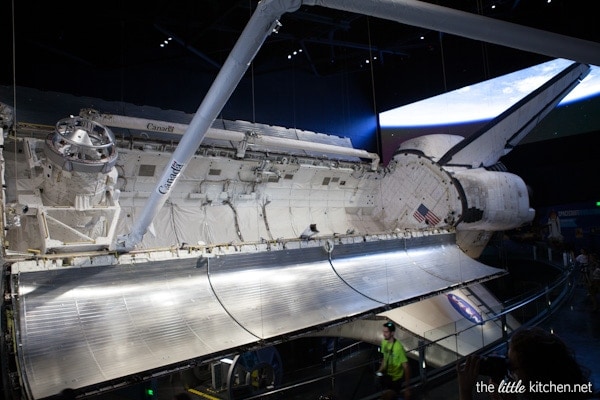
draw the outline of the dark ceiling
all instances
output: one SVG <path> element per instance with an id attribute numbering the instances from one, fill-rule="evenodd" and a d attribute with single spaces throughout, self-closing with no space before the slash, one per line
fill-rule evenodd
<path id="1" fill-rule="evenodd" d="M 69 1 L 56 2 L 25 0 L 13 0 L 14 14 L 8 1 L 3 3 L 3 38 L 10 38 L 12 22 L 8 18 L 13 14 L 16 69 L 12 72 L 3 64 L 2 84 L 11 84 L 14 78 L 18 85 L 116 99 L 131 97 L 137 103 L 134 93 L 128 93 L 119 80 L 127 79 L 129 89 L 134 78 L 126 71 L 155 71 L 155 80 L 171 79 L 173 75 L 214 76 L 226 58 L 257 4 L 256 0 L 111 0 L 92 3 Z M 297 12 L 284 14 L 279 33 L 270 36 L 254 61 L 251 73 L 257 76 L 294 69 L 321 78 L 339 74 L 360 74 L 370 76 L 382 106 L 405 104 L 428 96 L 545 61 L 546 57 L 388 21 L 316 6 L 303 6 Z M 582 0 L 438 0 L 431 3 L 594 41 L 600 41 L 599 25 L 587 2 Z M 411 76 L 417 79 L 402 79 L 402 85 L 388 84 L 399 76 Z M 289 60 L 287 56 L 298 50 L 303 51 Z M 152 84 L 144 73 L 144 85 Z M 159 46 L 170 37 L 169 45 Z"/>

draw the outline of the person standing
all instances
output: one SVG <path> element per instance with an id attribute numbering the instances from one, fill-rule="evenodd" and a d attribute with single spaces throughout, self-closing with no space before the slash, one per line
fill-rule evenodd
<path id="1" fill-rule="evenodd" d="M 549 215 L 547 224 L 549 233 L 548 235 L 548 239 L 551 245 L 558 245 L 562 244 L 563 240 L 563 235 L 562 235 L 560 218 L 555 210 L 552 210 Z"/>
<path id="2" fill-rule="evenodd" d="M 600 290 L 600 265 L 596 264 L 594 268 L 590 273 L 590 280 L 588 288 L 588 293 L 591 298 L 593 309 L 591 310 L 596 311 L 598 308 L 598 303 L 596 297 Z"/>
<path id="3" fill-rule="evenodd" d="M 579 364 L 575 355 L 565 342 L 556 335 L 539 327 L 521 328 L 513 334 L 509 343 L 508 354 L 507 374 L 510 382 L 522 390 L 497 393 L 497 388 L 488 391 L 488 399 L 549 400 L 581 400 L 595 398 L 594 390 L 589 379 L 590 371 Z M 466 356 L 465 361 L 456 365 L 459 389 L 459 400 L 473 400 L 473 393 L 478 381 L 482 357 L 475 355 Z M 579 389 L 569 393 L 558 390 L 539 390 L 540 385 L 552 385 Z"/>
<path id="4" fill-rule="evenodd" d="M 403 382 L 404 382 L 403 398 L 407 400 L 410 396 L 409 384 L 410 376 L 410 372 L 405 350 L 403 346 L 395 337 L 395 332 L 396 328 L 393 322 L 389 321 L 383 324 L 383 339 L 381 343 L 381 351 L 383 355 L 383 359 L 376 375 L 381 376 L 381 382 L 384 390 L 382 398 L 386 400 L 396 398 L 402 391 Z"/>
<path id="5" fill-rule="evenodd" d="M 579 255 L 575 258 L 575 262 L 576 266 L 579 266 L 583 268 L 587 268 L 589 261 L 589 259 L 588 254 L 586 250 L 582 248 Z"/>

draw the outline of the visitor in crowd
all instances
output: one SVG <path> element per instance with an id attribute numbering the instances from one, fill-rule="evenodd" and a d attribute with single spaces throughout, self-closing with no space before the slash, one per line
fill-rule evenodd
<path id="1" fill-rule="evenodd" d="M 508 352 L 507 375 L 504 381 L 486 383 L 484 390 L 475 390 L 478 385 L 482 357 L 474 355 L 466 358 L 465 362 L 457 364 L 457 370 L 459 389 L 459 400 L 472 400 L 474 391 L 488 393 L 490 399 L 547 400 L 571 399 L 576 400 L 593 398 L 593 389 L 588 378 L 588 373 L 583 367 L 579 365 L 573 353 L 558 336 L 538 327 L 520 329 L 514 333 L 510 341 Z M 557 385 L 577 390 L 566 393 L 556 389 Z M 542 390 L 543 384 L 554 384 L 554 391 L 549 385 L 545 386 L 547 390 Z M 503 390 L 509 386 L 512 390 Z"/>
<path id="2" fill-rule="evenodd" d="M 560 219 L 556 211 L 552 210 L 549 215 L 547 224 L 548 228 L 548 240 L 551 245 L 559 246 L 558 245 L 562 244 L 563 240 L 563 236 L 561 230 L 561 224 Z"/>
<path id="3" fill-rule="evenodd" d="M 381 382 L 383 389 L 382 399 L 387 400 L 396 399 L 399 394 L 403 393 L 403 399 L 409 399 L 410 395 L 409 385 L 410 375 L 409 365 L 405 350 L 402 344 L 394 337 L 396 328 L 394 323 L 390 321 L 383 324 L 383 339 L 381 343 L 381 350 L 383 357 L 380 367 L 377 371 L 377 375 L 381 377 Z"/>

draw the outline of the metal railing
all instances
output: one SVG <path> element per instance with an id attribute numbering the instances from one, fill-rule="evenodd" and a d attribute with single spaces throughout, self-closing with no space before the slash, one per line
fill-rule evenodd
<path id="1" fill-rule="evenodd" d="M 482 322 L 476 324 L 464 319 L 430 331 L 426 332 L 416 347 L 406 349 L 407 354 L 418 355 L 409 362 L 417 368 L 412 369 L 411 388 L 422 391 L 426 391 L 437 383 L 454 377 L 456 362 L 466 355 L 474 353 L 485 354 L 496 352 L 505 347 L 512 333 L 520 327 L 536 325 L 554 313 L 572 293 L 574 286 L 574 270 L 569 256 L 556 249 L 538 245 L 529 247 L 526 253 L 517 254 L 521 262 L 535 262 L 544 264 L 556 271 L 555 278 L 538 289 L 526 291 L 491 308 Z M 376 346 L 360 342 L 356 342 L 324 357 L 320 368 L 314 368 L 309 378 L 284 384 L 266 391 L 243 397 L 245 399 L 301 399 L 319 399 L 318 393 L 335 393 L 343 385 L 345 393 L 352 392 L 352 398 L 366 400 L 378 398 L 382 394 L 372 373 L 379 367 L 379 354 Z M 433 367 L 429 356 L 436 352 L 438 361 L 440 349 L 445 351 L 446 364 Z M 492 324 L 496 329 L 483 329 Z M 361 359 L 352 363 L 352 357 Z M 355 355 L 361 353 L 360 358 Z"/>

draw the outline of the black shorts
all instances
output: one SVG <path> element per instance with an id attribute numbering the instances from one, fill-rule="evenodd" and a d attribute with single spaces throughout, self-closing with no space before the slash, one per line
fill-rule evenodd
<path id="1" fill-rule="evenodd" d="M 402 388 L 403 381 L 402 378 L 398 379 L 399 380 L 393 381 L 392 378 L 388 375 L 383 375 L 381 378 L 381 384 L 383 389 L 386 390 L 392 390 L 399 393 Z"/>

